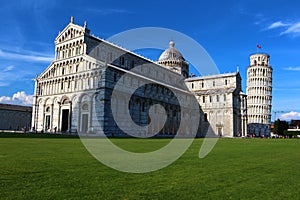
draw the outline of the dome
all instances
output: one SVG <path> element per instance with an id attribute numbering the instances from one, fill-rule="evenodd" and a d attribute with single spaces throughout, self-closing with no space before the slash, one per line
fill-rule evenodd
<path id="1" fill-rule="evenodd" d="M 189 73 L 189 66 L 188 62 L 186 62 L 181 53 L 175 48 L 174 49 L 175 43 L 172 41 L 170 41 L 169 46 L 169 48 L 164 51 L 159 58 L 157 62 L 160 65 L 170 70 L 180 74 L 187 78 Z"/>
<path id="2" fill-rule="evenodd" d="M 177 60 L 175 61 L 185 61 L 185 60 L 180 52 L 175 48 L 174 49 L 175 43 L 172 41 L 170 41 L 169 46 L 169 48 L 164 51 L 159 58 L 158 61 Z"/>

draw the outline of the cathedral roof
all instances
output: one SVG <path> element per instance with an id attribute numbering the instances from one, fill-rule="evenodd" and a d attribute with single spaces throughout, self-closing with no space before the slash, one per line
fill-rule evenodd
<path id="1" fill-rule="evenodd" d="M 176 44 L 172 41 L 170 41 L 169 46 L 169 48 L 164 51 L 159 58 L 158 61 L 165 61 L 172 60 L 181 61 L 185 61 L 185 60 L 180 52 L 174 47 L 175 45 Z"/>
<path id="2" fill-rule="evenodd" d="M 1 104 L 0 102 L 0 110 L 6 110 L 17 111 L 28 112 L 32 112 L 32 107 L 30 106 L 13 105 L 11 104 Z"/>
<path id="3" fill-rule="evenodd" d="M 218 94 L 232 93 L 237 89 L 234 87 L 230 87 L 232 88 L 225 88 L 213 89 L 201 90 L 195 91 L 195 94 L 199 95 L 203 95 Z"/>

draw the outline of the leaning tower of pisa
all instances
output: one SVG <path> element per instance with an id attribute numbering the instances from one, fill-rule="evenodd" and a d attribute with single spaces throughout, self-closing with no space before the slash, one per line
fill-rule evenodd
<path id="1" fill-rule="evenodd" d="M 272 95 L 272 67 L 269 65 L 270 57 L 268 54 L 262 53 L 258 53 L 250 55 L 250 65 L 247 70 L 247 91 L 248 113 L 248 134 L 254 134 L 257 136 L 270 136 L 271 111 Z"/>

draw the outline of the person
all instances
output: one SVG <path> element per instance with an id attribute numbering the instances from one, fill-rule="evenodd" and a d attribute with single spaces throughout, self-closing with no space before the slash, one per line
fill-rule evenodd
<path id="1" fill-rule="evenodd" d="M 57 129 L 56 125 L 54 128 L 54 133 L 56 133 Z"/>

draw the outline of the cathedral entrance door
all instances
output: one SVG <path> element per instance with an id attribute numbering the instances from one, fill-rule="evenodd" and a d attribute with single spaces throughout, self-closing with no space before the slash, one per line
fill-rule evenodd
<path id="1" fill-rule="evenodd" d="M 82 119 L 81 123 L 82 131 L 83 133 L 87 133 L 88 129 L 88 114 L 82 114 Z"/>
<path id="2" fill-rule="evenodd" d="M 50 129 L 50 115 L 46 115 L 45 122 L 45 131 L 49 131 L 47 130 Z"/>
<path id="3" fill-rule="evenodd" d="M 69 126 L 69 109 L 63 109 L 62 112 L 61 131 L 64 132 L 68 130 Z"/>
<path id="4" fill-rule="evenodd" d="M 222 127 L 218 127 L 217 130 L 218 128 L 218 136 L 221 137 L 223 135 L 222 131 Z"/>

